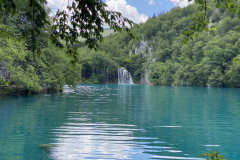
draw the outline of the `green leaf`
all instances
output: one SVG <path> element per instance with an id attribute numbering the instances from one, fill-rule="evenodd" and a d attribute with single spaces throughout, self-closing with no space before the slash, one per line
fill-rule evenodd
<path id="1" fill-rule="evenodd" d="M 189 37 L 189 36 L 193 34 L 193 31 L 191 30 L 187 30 L 189 31 L 185 31 L 184 34 L 185 35 Z"/>
<path id="2" fill-rule="evenodd" d="M 9 81 L 7 79 L 5 82 L 5 86 L 9 86 Z"/>
<path id="3" fill-rule="evenodd" d="M 220 8 L 221 7 L 221 3 L 217 3 L 216 6 L 216 8 Z"/>
<path id="4" fill-rule="evenodd" d="M 213 25 L 209 28 L 212 30 L 216 30 L 216 26 Z"/>

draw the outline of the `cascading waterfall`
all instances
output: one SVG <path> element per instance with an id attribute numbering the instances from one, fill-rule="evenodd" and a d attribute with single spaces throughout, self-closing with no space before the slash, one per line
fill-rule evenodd
<path id="1" fill-rule="evenodd" d="M 118 84 L 134 84 L 130 73 L 123 67 L 122 67 L 118 69 Z"/>
<path id="2" fill-rule="evenodd" d="M 145 71 L 144 79 L 143 83 L 144 81 L 144 84 L 150 84 L 149 77 L 149 72 Z"/>
<path id="3" fill-rule="evenodd" d="M 108 84 L 109 82 L 109 77 L 108 73 L 108 69 L 107 67 L 106 76 L 106 80 Z"/>

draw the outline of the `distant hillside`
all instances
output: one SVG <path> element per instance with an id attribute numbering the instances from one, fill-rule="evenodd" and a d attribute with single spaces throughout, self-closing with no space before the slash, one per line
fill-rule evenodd
<path id="1" fill-rule="evenodd" d="M 173 85 L 196 86 L 238 87 L 240 87 L 240 66 L 232 61 L 239 58 L 240 40 L 239 41 L 240 34 L 239 15 L 227 14 L 220 10 L 213 8 L 207 14 L 212 23 L 215 23 L 217 28 L 214 36 L 207 33 L 203 33 L 186 45 L 184 45 L 185 36 L 183 34 L 191 25 L 191 19 L 196 11 L 196 4 L 183 8 L 175 8 L 165 14 L 150 19 L 138 28 L 133 28 L 132 31 L 138 40 L 131 40 L 126 33 L 121 33 L 110 35 L 101 46 L 101 53 L 88 50 L 84 48 L 81 49 L 81 63 L 83 66 L 83 78 L 89 83 L 93 82 L 104 83 L 106 79 L 107 69 L 110 78 L 113 83 L 117 78 L 116 72 L 117 68 L 121 66 L 129 70 L 133 77 L 135 82 L 142 83 L 146 83 L 150 82 L 157 85 Z"/>
<path id="2" fill-rule="evenodd" d="M 102 35 L 104 36 L 102 37 L 107 37 L 112 34 L 114 34 L 114 31 L 110 29 L 104 29 L 104 31 Z M 86 40 L 83 38 L 79 38 L 80 42 L 84 42 Z"/>
<path id="3" fill-rule="evenodd" d="M 108 29 L 104 29 L 103 37 L 104 36 L 105 37 L 109 36 L 109 35 L 114 33 L 114 31 L 110 29 L 106 28 Z"/>

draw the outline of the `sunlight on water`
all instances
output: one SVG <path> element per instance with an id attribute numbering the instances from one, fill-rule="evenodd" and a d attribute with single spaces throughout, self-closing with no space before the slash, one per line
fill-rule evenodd
<path id="1" fill-rule="evenodd" d="M 94 117 L 92 112 L 69 112 L 69 117 L 64 125 L 54 130 L 54 133 L 59 137 L 55 139 L 57 145 L 52 150 L 52 158 L 59 160 L 86 159 L 135 159 L 139 156 L 143 159 L 159 158 L 172 159 L 182 159 L 183 157 L 160 156 L 156 157 L 151 156 L 149 153 L 158 153 L 162 152 L 175 153 L 181 153 L 182 151 L 173 149 L 175 147 L 165 146 L 166 142 L 161 141 L 157 138 L 153 137 L 139 137 L 134 134 L 137 132 L 146 132 L 146 130 L 138 128 L 136 125 L 124 124 L 111 124 L 104 121 L 99 121 L 95 123 L 90 123 Z M 95 104 L 94 107 L 98 107 L 99 102 L 104 103 L 108 103 L 108 97 L 117 96 L 116 103 L 125 103 L 131 100 L 131 88 L 127 85 L 118 85 L 117 94 L 110 94 L 109 91 L 112 92 L 112 89 L 107 87 L 101 88 L 97 88 L 93 86 L 78 86 L 75 90 L 65 87 L 64 93 L 68 94 L 72 93 L 85 97 L 77 101 L 83 104 Z M 168 126 L 154 126 L 152 127 L 167 128 L 180 128 L 183 126 L 174 126 L 170 125 Z M 95 116 L 108 113 L 98 111 Z M 150 145 L 152 144 L 159 144 L 157 145 Z"/>
<path id="2" fill-rule="evenodd" d="M 94 159 L 129 159 L 131 155 L 135 152 L 140 152 L 134 149 L 134 143 L 127 143 L 130 141 L 134 140 L 133 134 L 133 130 L 137 130 L 129 126 L 119 124 L 115 125 L 107 124 L 99 124 L 77 123 L 73 124 L 71 123 L 66 126 L 56 130 L 59 137 L 57 140 L 57 147 L 53 151 L 53 157 L 56 159 L 84 159 L 86 158 L 91 159 L 91 157 Z"/>
<path id="3" fill-rule="evenodd" d="M 157 127 L 170 128 L 179 128 L 183 126 L 155 126 L 153 127 Z"/>

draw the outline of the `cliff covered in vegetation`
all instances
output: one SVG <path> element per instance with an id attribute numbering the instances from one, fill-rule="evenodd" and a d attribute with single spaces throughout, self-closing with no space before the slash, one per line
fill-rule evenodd
<path id="1" fill-rule="evenodd" d="M 206 13 L 211 22 L 209 27 L 214 24 L 216 28 L 214 35 L 205 32 L 201 33 L 197 37 L 185 44 L 184 43 L 185 37 L 184 32 L 188 31 L 192 22 L 191 20 L 196 10 L 197 5 L 191 5 L 185 8 L 173 8 L 170 12 L 156 16 L 155 15 L 144 24 L 132 29 L 133 33 L 138 39 L 132 40 L 124 33 L 110 35 L 101 46 L 102 50 L 101 53 L 85 50 L 84 48 L 80 49 L 81 56 L 83 68 L 83 72 L 88 78 L 92 79 L 95 77 L 96 82 L 105 82 L 101 75 L 107 68 L 111 70 L 110 77 L 116 77 L 114 71 L 120 66 L 124 67 L 130 71 L 133 77 L 135 82 L 141 83 L 145 83 L 147 78 L 152 84 L 159 85 L 203 86 L 228 87 L 240 87 L 240 68 L 239 64 L 240 24 L 240 12 L 237 14 L 226 13 L 222 10 L 213 8 Z M 83 60 L 88 55 L 88 59 Z M 98 55 L 102 58 L 97 58 Z"/>

